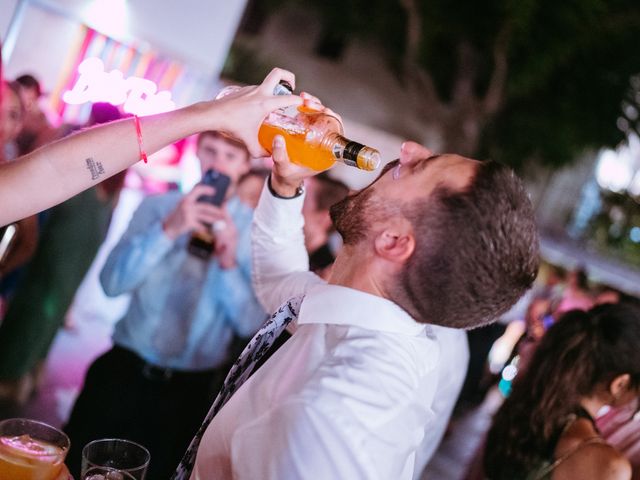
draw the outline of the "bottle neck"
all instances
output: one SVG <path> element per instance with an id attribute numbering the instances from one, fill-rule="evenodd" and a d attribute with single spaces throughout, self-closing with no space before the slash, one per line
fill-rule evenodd
<path id="1" fill-rule="evenodd" d="M 334 132 L 329 132 L 323 138 L 321 144 L 321 148 L 330 151 L 333 155 L 334 159 L 350 166 L 365 170 L 375 170 L 380 165 L 380 156 L 378 151 L 374 149 L 357 142 L 352 141 L 338 133 Z"/>

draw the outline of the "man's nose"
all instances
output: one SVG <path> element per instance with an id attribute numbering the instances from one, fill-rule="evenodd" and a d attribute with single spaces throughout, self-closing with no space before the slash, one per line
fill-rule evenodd
<path id="1" fill-rule="evenodd" d="M 412 141 L 407 141 L 402 144 L 400 154 L 400 164 L 409 166 L 413 165 L 422 159 L 428 158 L 434 154 L 430 149 Z"/>

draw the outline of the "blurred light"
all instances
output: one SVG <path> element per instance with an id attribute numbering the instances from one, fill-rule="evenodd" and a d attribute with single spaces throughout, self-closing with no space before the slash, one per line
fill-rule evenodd
<path id="1" fill-rule="evenodd" d="M 626 116 L 629 120 L 634 121 L 638 118 L 638 111 L 634 106 L 630 104 L 625 102 L 624 106 L 623 104 L 623 109 Z"/>
<path id="2" fill-rule="evenodd" d="M 109 36 L 120 38 L 128 35 L 129 20 L 127 0 L 91 0 L 82 11 L 82 16 L 88 25 L 101 32 Z"/>
<path id="3" fill-rule="evenodd" d="M 629 129 L 629 124 L 628 120 L 622 117 L 619 117 L 616 122 L 618 129 L 625 133 L 627 133 Z"/>
<path id="4" fill-rule="evenodd" d="M 628 188 L 629 193 L 634 196 L 640 196 L 640 170 L 638 170 L 635 175 Z"/>
<path id="5" fill-rule="evenodd" d="M 510 364 L 506 367 L 503 370 L 502 374 L 502 378 L 506 381 L 513 381 L 513 380 L 516 376 L 518 372 L 518 370 L 516 366 Z"/>
<path id="6" fill-rule="evenodd" d="M 499 392 L 501 393 L 504 398 L 508 398 L 510 395 L 512 388 L 511 382 L 503 379 L 501 379 L 498 385 Z"/>
<path id="7" fill-rule="evenodd" d="M 122 105 L 125 112 L 138 115 L 146 115 L 165 112 L 175 109 L 175 104 L 171 98 L 171 92 L 167 91 L 157 92 L 157 86 L 153 81 L 133 76 L 125 79 L 121 71 L 116 70 L 105 72 L 103 62 L 97 58 L 87 58 L 78 67 L 79 76 L 74 86 L 63 94 L 63 100 L 69 104 L 80 104 L 88 102 L 107 102 L 117 106 Z"/>
<path id="8" fill-rule="evenodd" d="M 599 185 L 603 188 L 616 192 L 622 192 L 628 188 L 634 176 L 634 172 L 625 155 L 619 155 L 615 152 L 611 150 L 607 150 L 601 155 L 596 168 L 596 178 Z"/>
<path id="9" fill-rule="evenodd" d="M 630 231 L 630 232 L 629 236 L 632 242 L 636 243 L 640 243 L 640 227 L 633 227 Z"/>

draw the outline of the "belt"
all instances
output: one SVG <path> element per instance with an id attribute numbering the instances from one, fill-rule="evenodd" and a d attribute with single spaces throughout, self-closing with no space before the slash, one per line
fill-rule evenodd
<path id="1" fill-rule="evenodd" d="M 143 360 L 142 361 L 142 365 L 141 372 L 142 376 L 149 380 L 154 381 L 160 381 L 167 382 L 171 380 L 175 377 L 179 377 L 182 373 L 183 376 L 186 372 L 180 372 L 176 370 L 169 368 L 164 368 L 155 366 Z"/>
<path id="2" fill-rule="evenodd" d="M 126 348 L 114 345 L 113 350 L 117 351 L 131 358 L 136 368 L 145 379 L 156 382 L 184 381 L 196 381 L 200 380 L 205 381 L 209 381 L 213 375 L 217 373 L 219 369 L 216 368 L 212 369 L 192 371 L 161 367 L 148 362 L 136 353 Z"/>

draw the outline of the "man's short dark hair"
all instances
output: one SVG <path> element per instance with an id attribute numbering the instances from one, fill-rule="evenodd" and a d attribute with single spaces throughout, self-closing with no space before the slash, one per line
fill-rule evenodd
<path id="1" fill-rule="evenodd" d="M 197 138 L 197 146 L 199 146 L 203 138 L 209 137 L 223 140 L 229 144 L 236 147 L 244 150 L 246 154 L 247 159 L 250 159 L 250 154 L 248 149 L 246 145 L 243 141 L 239 139 L 226 134 L 222 132 L 213 130 L 204 131 L 199 134 Z"/>
<path id="2" fill-rule="evenodd" d="M 531 285 L 536 276 L 539 264 L 538 239 L 532 205 L 521 181 L 508 167 L 492 161 L 480 163 L 469 185 L 461 190 L 455 190 L 443 185 L 438 186 L 428 198 L 403 206 L 403 215 L 412 222 L 415 231 L 416 249 L 391 289 L 391 298 L 418 321 L 456 328 L 475 328 L 491 322 L 511 307 Z"/>
<path id="3" fill-rule="evenodd" d="M 17 99 L 20 106 L 20 110 L 23 117 L 25 113 L 25 106 L 21 97 L 20 96 L 19 85 L 15 81 L 11 82 L 0 80 L 0 86 L 4 85 L 14 94 Z"/>
<path id="4" fill-rule="evenodd" d="M 33 75 L 29 74 L 23 74 L 15 79 L 15 82 L 23 88 L 34 90 L 38 99 L 42 94 L 41 87 L 39 82 Z"/>

